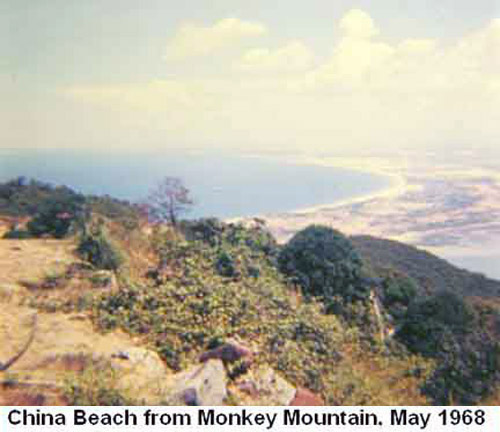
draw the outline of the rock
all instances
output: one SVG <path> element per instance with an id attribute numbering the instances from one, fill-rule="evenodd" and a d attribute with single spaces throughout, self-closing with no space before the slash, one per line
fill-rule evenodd
<path id="1" fill-rule="evenodd" d="M 304 388 L 298 388 L 296 392 L 295 396 L 289 405 L 290 406 L 325 406 L 323 399 L 319 396 Z"/>
<path id="2" fill-rule="evenodd" d="M 210 359 L 217 359 L 222 361 L 225 363 L 233 363 L 239 360 L 243 359 L 248 367 L 253 361 L 253 352 L 248 348 L 242 345 L 235 341 L 229 341 L 214 349 L 208 351 L 204 353 L 200 356 L 200 362 L 205 362 Z"/>
<path id="3" fill-rule="evenodd" d="M 9 301 L 18 293 L 19 289 L 17 286 L 8 284 L 10 285 L 1 285 L 0 288 L 0 301 L 4 301 L 7 302 Z"/>
<path id="4" fill-rule="evenodd" d="M 237 388 L 241 391 L 245 393 L 254 398 L 258 397 L 258 391 L 256 385 L 253 381 L 249 380 L 245 380 L 237 384 Z"/>
<path id="5" fill-rule="evenodd" d="M 114 358 L 121 360 L 130 360 L 130 356 L 128 352 L 119 350 L 118 352 L 112 354 L 111 357 Z"/>
<path id="6" fill-rule="evenodd" d="M 222 406 L 227 396 L 226 383 L 226 373 L 222 361 L 217 359 L 210 359 L 203 364 L 192 368 L 187 371 L 177 374 L 171 377 L 171 383 L 169 387 L 169 396 L 166 402 L 171 405 L 213 406 Z"/>
<path id="7" fill-rule="evenodd" d="M 243 378 L 235 383 L 234 392 L 241 405 L 264 406 L 288 406 L 294 400 L 296 393 L 295 387 L 283 378 L 278 375 L 272 368 L 261 368 L 252 370 Z"/>
<path id="8" fill-rule="evenodd" d="M 149 375 L 154 376 L 161 376 L 166 374 L 166 369 L 158 354 L 157 353 L 146 348 L 129 346 L 125 349 L 120 349 L 112 353 L 111 354 L 111 364 L 116 370 L 131 371 L 138 369 L 147 370 Z"/>

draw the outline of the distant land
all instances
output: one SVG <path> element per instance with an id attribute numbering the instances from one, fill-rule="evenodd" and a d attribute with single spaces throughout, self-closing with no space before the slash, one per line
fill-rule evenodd
<path id="1" fill-rule="evenodd" d="M 30 151 L 12 150 L 0 152 L 0 182 L 22 175 L 58 184 L 65 184 L 84 193 L 101 195 L 106 194 L 128 200 L 137 201 L 146 197 L 149 189 L 165 176 L 180 177 L 191 191 L 196 203 L 188 218 L 208 217 L 231 218 L 285 212 L 338 202 L 383 191 L 393 183 L 389 176 L 349 168 L 321 167 L 313 162 L 305 164 L 293 159 L 274 156 L 237 155 L 229 153 L 186 151 L 170 151 L 160 154 L 150 153 L 124 154 L 68 151 Z"/>
<path id="2" fill-rule="evenodd" d="M 367 154 L 352 156 L 324 155 L 320 157 L 302 157 L 302 162 L 326 166 L 358 169 L 380 175 L 384 174 L 392 178 L 391 186 L 368 195 L 340 202 L 319 206 L 302 211 L 270 214 L 265 217 L 273 234 L 281 241 L 285 241 L 297 231 L 312 223 L 326 224 L 352 235 L 369 235 L 401 241 L 424 249 L 449 260 L 456 265 L 500 279 L 500 268 L 497 264 L 500 260 L 500 171 L 494 155 L 470 153 L 464 150 L 451 154 L 402 152 L 398 154 Z"/>
<path id="3" fill-rule="evenodd" d="M 499 383 L 500 282 L 456 267 L 430 253 L 396 241 L 369 236 L 346 236 L 337 230 L 316 223 L 296 233 L 290 241 L 279 244 L 259 218 L 248 224 L 228 223 L 215 218 L 182 221 L 179 205 L 187 201 L 172 194 L 180 190 L 178 182 L 164 182 L 157 195 L 142 207 L 108 196 L 86 196 L 63 185 L 52 185 L 32 179 L 17 178 L 0 185 L 0 304 L 0 371 L 15 370 L 16 381 L 0 386 L 1 405 L 193 405 L 193 397 L 197 405 L 364 405 L 461 404 L 498 405 Z M 256 391 L 246 391 L 248 381 Z"/>
<path id="4" fill-rule="evenodd" d="M 102 152 L 28 151 L 2 150 L 0 161 L 0 181 L 28 173 L 35 178 L 66 184 L 85 193 L 105 194 L 136 201 L 146 196 L 149 188 L 164 175 L 180 176 L 192 191 L 196 202 L 190 218 L 213 216 L 230 220 L 250 219 L 255 216 L 265 218 L 271 231 L 279 241 L 285 241 L 295 232 L 312 223 L 326 224 L 352 235 L 370 235 L 401 241 L 437 254 L 460 267 L 500 279 L 500 184 L 500 174 L 493 158 L 457 151 L 455 155 L 430 153 L 422 155 L 402 152 L 398 154 L 324 155 L 318 156 L 289 154 L 281 157 L 275 154 L 242 156 L 229 153 L 174 150 L 162 154 L 142 153 L 124 155 Z"/>

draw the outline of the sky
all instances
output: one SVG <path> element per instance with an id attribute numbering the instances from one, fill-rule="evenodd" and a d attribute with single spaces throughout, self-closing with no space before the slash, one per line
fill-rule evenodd
<path id="1" fill-rule="evenodd" d="M 500 0 L 379 0 L 375 1 L 315 0 L 183 0 L 106 0 L 2 0 L 0 8 L 0 149 L 89 149 L 97 151 L 167 151 L 173 148 L 228 149 L 246 152 L 267 151 L 321 153 L 445 149 L 497 149 L 500 132 Z"/>

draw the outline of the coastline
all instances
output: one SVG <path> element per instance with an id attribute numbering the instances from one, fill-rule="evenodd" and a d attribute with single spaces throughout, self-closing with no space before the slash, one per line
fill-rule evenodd
<path id="1" fill-rule="evenodd" d="M 311 224 L 320 224 L 330 226 L 348 235 L 369 235 L 403 242 L 428 251 L 451 261 L 461 262 L 465 268 L 499 278 L 500 274 L 477 266 L 479 256 L 487 256 L 490 261 L 500 255 L 485 245 L 500 244 L 500 177 L 489 161 L 478 158 L 459 163 L 445 158 L 438 160 L 434 154 L 421 156 L 406 155 L 398 156 L 331 157 L 327 158 L 307 157 L 293 159 L 293 163 L 332 167 L 360 171 L 391 178 L 390 186 L 374 192 L 334 202 L 296 210 L 255 216 L 265 220 L 267 226 L 280 243 L 286 242 L 293 234 Z M 231 219 L 232 222 L 250 222 L 253 217 Z"/>
<path id="2" fill-rule="evenodd" d="M 224 220 L 230 223 L 249 223 L 256 217 L 264 220 L 279 243 L 287 241 L 294 233 L 310 223 L 317 223 L 332 226 L 339 229 L 349 235 L 357 234 L 361 232 L 357 223 L 339 223 L 338 219 L 333 223 L 327 219 L 329 214 L 339 212 L 347 212 L 354 207 L 384 201 L 392 202 L 410 191 L 412 187 L 408 182 L 405 173 L 406 159 L 398 158 L 391 160 L 384 158 L 371 156 L 359 157 L 329 157 L 323 158 L 308 156 L 304 157 L 290 157 L 285 162 L 290 164 L 328 167 L 342 169 L 388 178 L 390 182 L 388 186 L 375 191 L 338 200 L 331 203 L 325 203 L 283 212 L 274 212 L 249 216 L 230 218 Z"/>
<path id="3" fill-rule="evenodd" d="M 301 214 L 313 212 L 324 209 L 332 209 L 359 204 L 378 199 L 389 199 L 397 197 L 408 191 L 408 183 L 405 177 L 400 173 L 395 172 L 394 167 L 387 164 L 387 160 L 385 166 L 377 165 L 373 161 L 369 161 L 364 158 L 331 157 L 327 158 L 320 158 L 310 157 L 305 159 L 301 159 L 293 160 L 295 164 L 313 165 L 325 167 L 337 168 L 361 172 L 378 176 L 389 178 L 391 183 L 389 186 L 376 191 L 343 199 L 330 204 L 328 203 L 301 209 L 294 210 L 290 213 Z M 378 158 L 378 163 L 382 160 Z"/>
<path id="4" fill-rule="evenodd" d="M 247 222 L 255 218 L 265 219 L 288 215 L 305 215 L 325 210 L 330 210 L 338 208 L 352 206 L 358 204 L 368 202 L 377 199 L 391 199 L 407 192 L 408 186 L 406 179 L 402 174 L 395 172 L 393 165 L 386 164 L 383 168 L 373 162 L 369 162 L 363 158 L 354 158 L 336 157 L 324 158 L 308 157 L 304 158 L 292 157 L 283 162 L 293 165 L 319 166 L 329 168 L 335 168 L 382 177 L 388 178 L 391 183 L 387 186 L 371 192 L 354 195 L 351 197 L 337 200 L 332 203 L 325 203 L 309 206 L 287 211 L 281 211 L 262 213 L 257 213 L 250 216 L 244 216 L 225 218 L 223 220 L 229 223 Z M 252 155 L 253 158 L 267 159 L 267 156 Z"/>

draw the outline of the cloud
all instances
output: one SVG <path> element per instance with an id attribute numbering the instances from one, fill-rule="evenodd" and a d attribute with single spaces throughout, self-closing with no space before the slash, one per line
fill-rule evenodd
<path id="1" fill-rule="evenodd" d="M 232 67 L 211 67 L 212 62 L 201 63 L 194 72 L 187 64 L 189 73 L 176 79 L 155 80 L 145 83 L 115 86 L 76 86 L 66 92 L 74 100 L 95 103 L 117 110 L 129 110 L 129 119 L 141 119 L 153 129 L 168 130 L 169 135 L 196 142 L 216 142 L 222 145 L 260 145 L 265 149 L 271 142 L 279 146 L 328 150 L 342 148 L 396 148 L 400 146 L 424 146 L 429 143 L 467 141 L 497 142 L 500 131 L 497 116 L 500 109 L 500 20 L 493 20 L 475 31 L 465 34 L 453 41 L 425 38 L 405 38 L 388 41 L 371 17 L 361 10 L 354 10 L 347 13 L 337 24 L 340 29 L 339 39 L 332 40 L 332 53 L 321 61 L 302 40 L 294 40 L 276 48 L 264 47 L 247 49 Z M 171 51 L 172 58 L 184 58 L 188 55 L 203 55 L 232 46 L 244 37 L 257 36 L 266 30 L 253 23 L 243 32 L 239 25 L 223 20 L 210 27 L 194 27 L 196 36 L 178 39 L 178 51 Z"/>
<path id="2" fill-rule="evenodd" d="M 177 61 L 186 59 L 191 57 L 206 56 L 220 50 L 226 49 L 230 47 L 238 45 L 243 39 L 259 37 L 266 34 L 267 30 L 264 25 L 256 22 L 245 21 L 235 18 L 226 18 L 218 21 L 211 26 L 202 26 L 192 23 L 186 23 L 180 26 L 172 39 L 168 42 L 165 57 L 167 61 Z"/>
<path id="3" fill-rule="evenodd" d="M 398 50 L 409 55 L 414 55 L 427 54 L 433 52 L 436 48 L 437 45 L 435 40 L 431 39 L 404 39 L 398 46 Z"/>
<path id="4" fill-rule="evenodd" d="M 391 97 L 402 92 L 407 94 L 418 93 L 419 97 L 434 98 L 451 91 L 456 91 L 460 94 L 479 91 L 491 86 L 496 74 L 500 73 L 500 20 L 493 20 L 483 28 L 462 37 L 455 42 L 447 45 L 435 39 L 417 39 L 409 38 L 393 43 L 384 42 L 378 38 L 379 30 L 368 14 L 359 10 L 349 11 L 340 21 L 341 36 L 334 47 L 332 56 L 316 69 L 307 73 L 302 82 L 303 89 L 327 88 L 368 93 L 377 91 Z"/>
<path id="5" fill-rule="evenodd" d="M 117 107 L 148 111 L 189 108 L 199 104 L 204 95 L 203 85 L 192 82 L 183 81 L 171 79 L 156 79 L 145 83 L 141 83 L 125 85 L 107 85 L 97 86 L 93 85 L 83 86 L 76 86 L 66 89 L 64 92 L 67 96 L 84 101 L 94 103 L 113 105 Z"/>
<path id="6" fill-rule="evenodd" d="M 378 35 L 379 30 L 370 15 L 362 10 L 358 9 L 352 9 L 343 16 L 339 23 L 339 27 L 343 33 L 344 37 L 364 39 L 368 39 Z"/>
<path id="7" fill-rule="evenodd" d="M 291 72 L 305 70 L 311 67 L 313 62 L 314 56 L 313 52 L 301 41 L 293 41 L 280 48 L 274 50 L 266 48 L 257 48 L 251 49 L 245 52 L 236 64 L 237 69 L 254 72 Z"/>
<path id="8" fill-rule="evenodd" d="M 68 100 L 81 104 L 92 113 L 94 106 L 98 109 L 101 117 L 107 119 L 108 123 L 118 125 L 125 130 L 151 130 L 162 131 L 176 135 L 192 128 L 193 124 L 198 123 L 203 114 L 209 112 L 216 103 L 212 97 L 206 90 L 206 83 L 191 80 L 171 79 L 157 79 L 146 82 L 118 85 L 80 85 L 64 89 L 61 94 Z"/>

